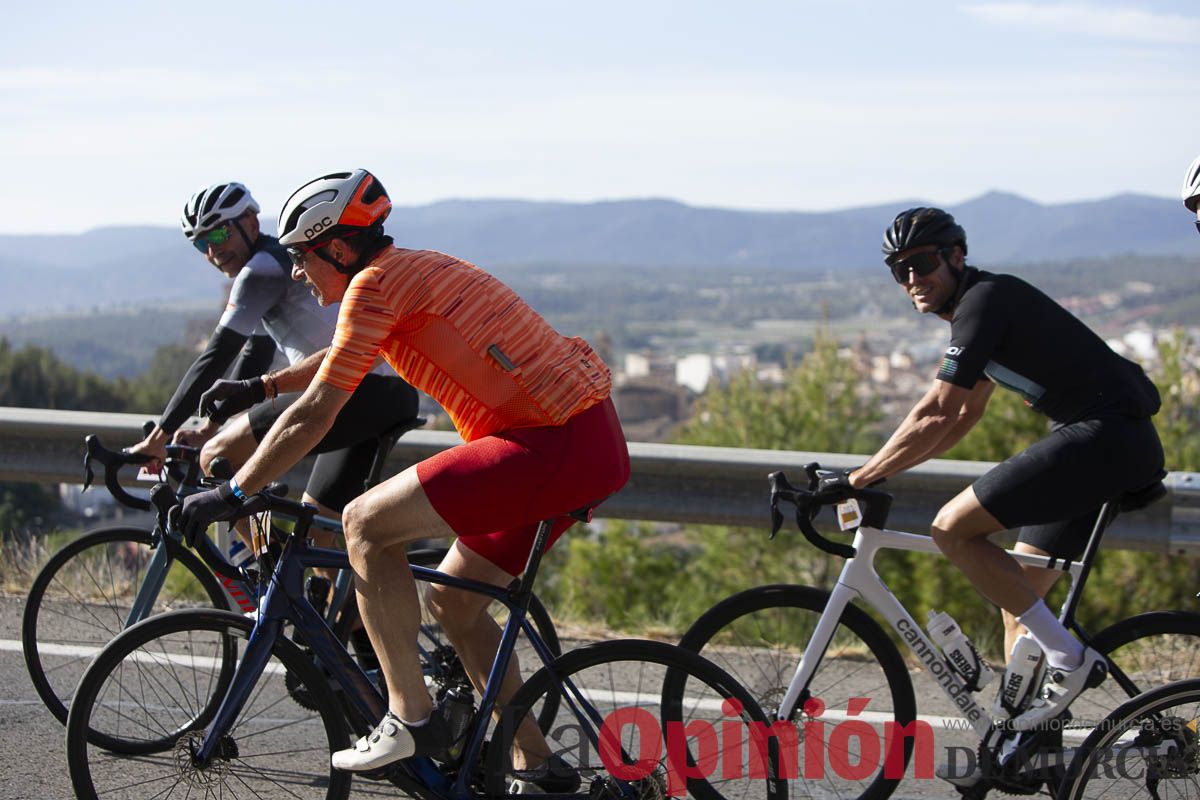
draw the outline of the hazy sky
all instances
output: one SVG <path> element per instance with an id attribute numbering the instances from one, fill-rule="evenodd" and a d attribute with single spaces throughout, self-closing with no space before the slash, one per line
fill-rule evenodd
<path id="1" fill-rule="evenodd" d="M 361 166 L 376 172 L 399 205 L 466 197 L 589 200 L 657 196 L 699 205 L 755 209 L 822 210 L 916 198 L 950 204 L 996 188 L 1047 202 L 1097 198 L 1127 191 L 1174 197 L 1187 164 L 1200 150 L 1200 5 L 1194 0 L 1132 0 L 1069 2 L 894 2 L 858 0 L 811 2 L 409 2 L 185 4 L 161 2 L 51 2 L 8 5 L 0 35 L 0 159 L 6 179 L 0 233 L 78 231 L 111 223 L 175 224 L 184 201 L 199 185 L 233 178 L 247 183 L 270 214 L 302 182 L 325 172 Z"/>

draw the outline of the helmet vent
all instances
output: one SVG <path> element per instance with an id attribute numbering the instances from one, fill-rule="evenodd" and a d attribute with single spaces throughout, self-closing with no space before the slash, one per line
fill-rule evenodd
<path id="1" fill-rule="evenodd" d="M 239 202 L 245 194 L 245 191 L 239 188 L 235 188 L 232 192 L 230 192 L 221 204 L 221 208 L 228 208 L 234 206 Z"/>

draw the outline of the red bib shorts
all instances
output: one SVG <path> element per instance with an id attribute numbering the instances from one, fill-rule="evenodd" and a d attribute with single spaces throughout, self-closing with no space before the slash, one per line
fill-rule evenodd
<path id="1" fill-rule="evenodd" d="M 555 518 L 547 548 L 577 520 L 565 515 L 582 508 L 593 506 L 619 490 L 629 479 L 630 465 L 624 435 L 610 397 L 572 416 L 564 425 L 516 429 L 487 436 L 439 453 L 417 465 L 417 474 L 425 494 L 442 519 L 460 536 L 462 544 L 515 577 L 524 569 L 539 521 Z"/>

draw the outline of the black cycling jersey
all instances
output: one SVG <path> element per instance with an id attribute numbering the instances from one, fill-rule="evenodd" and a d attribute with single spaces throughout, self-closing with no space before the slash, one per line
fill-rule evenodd
<path id="1" fill-rule="evenodd" d="M 1019 278 L 966 267 L 962 279 L 966 283 L 951 319 L 951 339 L 936 378 L 969 389 L 984 377 L 1022 395 L 1028 405 L 1062 425 L 1107 412 L 1135 418 L 1148 418 L 1158 411 L 1160 399 L 1156 388 L 1138 365 L 1116 354 L 1080 320 L 1042 292 Z"/>

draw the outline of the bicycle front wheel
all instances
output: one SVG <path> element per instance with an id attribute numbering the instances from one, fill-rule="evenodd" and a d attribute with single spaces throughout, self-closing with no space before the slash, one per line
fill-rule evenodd
<path id="1" fill-rule="evenodd" d="M 124 628 L 135 598 L 146 577 L 153 553 L 151 532 L 129 527 L 115 527 L 92 531 L 62 548 L 41 569 L 31 587 L 23 613 L 22 644 L 26 666 L 39 697 L 59 722 L 66 722 L 68 707 L 77 683 L 93 656 Z M 227 598 L 218 580 L 191 551 L 174 547 L 175 555 L 150 613 L 155 614 L 187 606 L 229 607 Z"/>
<path id="2" fill-rule="evenodd" d="M 1188 798 L 1200 797 L 1200 737 L 1197 732 L 1200 721 L 1200 680 L 1192 679 L 1162 686 L 1140 695 L 1122 705 L 1091 732 L 1076 752 L 1057 795 L 1058 800 L 1081 800 L 1085 798 L 1118 798 L 1122 800 Z"/>
<path id="3" fill-rule="evenodd" d="M 831 641 L 789 718 L 799 739 L 806 761 L 793 782 L 793 794 L 816 798 L 886 798 L 897 788 L 910 758 L 914 742 L 910 736 L 889 736 L 889 731 L 904 730 L 916 719 L 916 704 L 911 680 L 903 659 L 882 628 L 856 606 L 846 606 Z M 679 645 L 712 661 L 745 686 L 770 719 L 775 719 L 800 659 L 827 605 L 830 593 L 815 588 L 792 585 L 773 585 L 754 588 L 728 597 L 701 616 L 683 636 Z M 806 736 L 819 734 L 825 739 L 810 751 L 804 748 Z M 832 735 L 835 727 L 847 734 L 852 728 L 844 722 L 852 722 L 860 734 L 867 734 L 866 722 L 873 735 Z M 903 747 L 903 752 L 884 751 L 887 743 Z M 822 758 L 822 764 L 808 764 L 811 758 Z"/>
<path id="4" fill-rule="evenodd" d="M 352 776 L 332 769 L 329 753 L 349 745 L 349 735 L 340 705 L 320 671 L 298 646 L 281 636 L 274 644 L 270 659 L 235 722 L 222 734 L 213 757 L 203 764 L 194 756 L 233 678 L 234 659 L 228 651 L 243 652 L 254 624 L 239 614 L 219 611 L 186 610 L 149 618 L 123 632 L 99 654 L 82 679 L 67 720 L 67 754 L 72 783 L 78 798 L 226 797 L 346 798 Z M 96 743 L 98 737 L 116 738 L 141 754 L 135 758 L 120 758 Z M 290 694 L 297 687 L 306 692 L 310 708 L 299 705 Z M 294 686 L 285 685 L 289 673 Z"/>
<path id="5" fill-rule="evenodd" d="M 639 640 L 617 640 L 589 645 L 569 652 L 533 675 L 511 700 L 488 747 L 485 784 L 486 794 L 505 794 L 518 781 L 545 779 L 545 754 L 555 753 L 557 765 L 550 767 L 556 786 L 543 791 L 589 798 L 653 798 L 678 797 L 786 800 L 787 786 L 781 778 L 782 744 L 768 736 L 767 720 L 749 693 L 726 673 L 704 659 L 670 644 Z M 537 733 L 536 718 L 547 697 L 561 701 L 556 720 L 544 739 Z M 682 694 L 671 692 L 669 702 L 663 700 L 668 683 L 687 687 Z"/>

